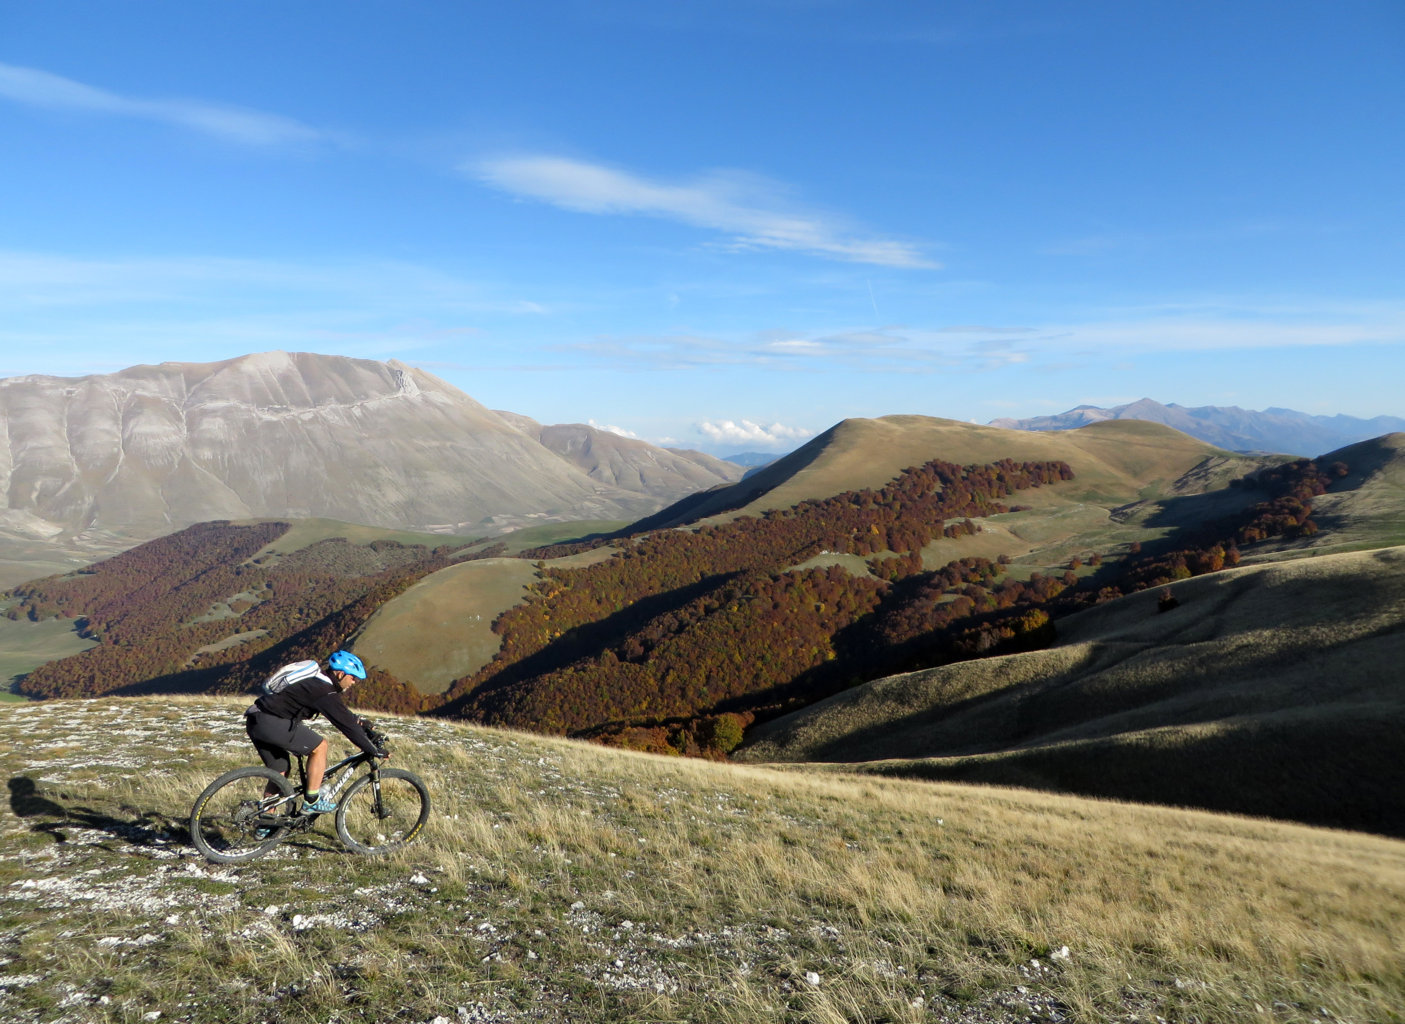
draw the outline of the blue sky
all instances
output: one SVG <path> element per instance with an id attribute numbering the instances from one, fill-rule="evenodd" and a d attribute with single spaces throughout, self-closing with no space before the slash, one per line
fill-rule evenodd
<path id="1" fill-rule="evenodd" d="M 594 422 L 653 441 L 725 452 L 787 448 L 843 418 L 912 412 L 980 422 L 1138 400 L 1405 416 L 1405 3 L 1383 2 L 1083 2 L 764 0 L 741 2 L 254 2 L 241 4 L 0 0 L 0 374 L 80 375 L 169 360 L 210 361 L 273 348 L 400 360 L 432 371 L 487 405 L 552 422 Z"/>

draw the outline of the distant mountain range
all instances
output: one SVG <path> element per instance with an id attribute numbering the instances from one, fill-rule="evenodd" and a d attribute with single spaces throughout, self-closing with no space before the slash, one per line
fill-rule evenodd
<path id="1" fill-rule="evenodd" d="M 488 534 L 550 521 L 638 519 L 696 490 L 740 479 L 742 468 L 700 453 L 665 450 L 582 426 L 545 427 L 523 417 L 493 412 L 441 379 L 401 363 L 301 353 L 268 352 L 214 363 L 168 363 L 79 378 L 28 376 L 0 380 L 0 584 L 61 570 L 199 521 L 269 517 L 321 517 L 386 527 L 448 533 Z"/>
<path id="2" fill-rule="evenodd" d="M 1282 408 L 1270 408 L 1260 412 L 1231 407 L 1208 406 L 1191 408 L 1146 399 L 1109 409 L 1085 405 L 1058 415 L 1018 419 L 1003 418 L 991 421 L 991 426 L 1020 430 L 1037 431 L 1068 430 L 1107 420 L 1140 420 L 1164 424 L 1226 450 L 1250 452 L 1255 451 L 1311 456 L 1389 433 L 1405 431 L 1405 418 L 1384 416 L 1362 419 L 1343 415 L 1317 416 Z"/>
<path id="3" fill-rule="evenodd" d="M 749 469 L 764 466 L 782 457 L 785 453 L 742 452 L 724 457 L 724 460 Z"/>
<path id="4" fill-rule="evenodd" d="M 661 448 L 582 424 L 546 425 L 519 414 L 489 409 L 433 375 L 401 363 L 302 353 L 266 352 L 213 363 L 168 363 L 79 378 L 31 376 L 0 379 L 0 586 L 76 567 L 196 522 L 224 519 L 319 517 L 392 529 L 487 536 L 531 525 L 585 521 L 633 523 L 681 501 L 717 506 L 719 485 L 732 499 L 771 487 L 771 478 L 809 460 L 808 447 L 780 458 L 751 452 L 724 460 L 693 451 Z M 1057 431 L 1113 420 L 1151 420 L 1223 449 L 1314 455 L 1405 428 L 1405 419 L 1312 416 L 1284 409 L 1188 408 L 1145 400 L 1111 409 L 1084 406 L 1058 416 L 996 421 L 991 425 L 1027 431 Z M 871 463 L 882 443 L 855 456 Z"/>

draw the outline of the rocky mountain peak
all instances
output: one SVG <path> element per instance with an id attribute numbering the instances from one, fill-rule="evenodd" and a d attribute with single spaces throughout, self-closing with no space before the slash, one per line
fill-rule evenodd
<path id="1" fill-rule="evenodd" d="M 689 492 L 733 478 L 692 464 L 688 474 L 649 474 L 649 486 L 630 486 L 640 475 L 621 471 L 602 479 L 439 378 L 404 363 L 274 350 L 211 363 L 169 362 L 78 378 L 31 376 L 0 380 L 0 561 L 10 554 L 4 546 L 103 541 L 111 550 L 203 520 L 313 516 L 381 526 L 442 532 L 491 533 L 531 522 L 558 520 L 633 520 Z M 671 454 L 638 442 L 618 458 L 675 459 Z"/>

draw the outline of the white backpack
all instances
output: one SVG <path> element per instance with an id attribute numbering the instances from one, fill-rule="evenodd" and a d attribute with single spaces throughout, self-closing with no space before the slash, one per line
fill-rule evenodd
<path id="1" fill-rule="evenodd" d="M 279 669 L 264 682 L 262 689 L 265 694 L 277 694 L 292 684 L 313 677 L 318 677 L 330 683 L 330 679 L 321 673 L 319 663 L 314 660 L 305 660 L 286 665 Z"/>

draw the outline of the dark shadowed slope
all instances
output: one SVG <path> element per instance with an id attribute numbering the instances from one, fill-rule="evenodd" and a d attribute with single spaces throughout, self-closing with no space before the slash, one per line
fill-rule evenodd
<path id="1" fill-rule="evenodd" d="M 936 778 L 978 780 L 1243 812 L 1405 835 L 1405 764 L 1398 755 L 1405 728 L 1405 548 L 1396 547 L 1231 570 L 1183 581 L 1169 588 L 1180 605 L 1158 613 L 1159 591 L 1132 595 L 1059 621 L 1060 643 L 1053 649 L 964 663 L 877 680 L 755 729 L 741 758 L 753 761 L 865 762 L 870 770 Z"/>

